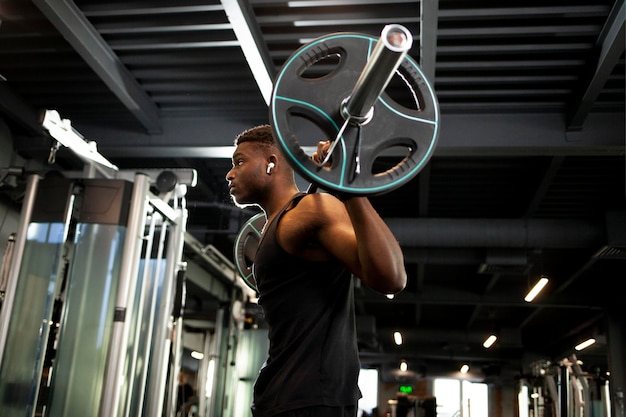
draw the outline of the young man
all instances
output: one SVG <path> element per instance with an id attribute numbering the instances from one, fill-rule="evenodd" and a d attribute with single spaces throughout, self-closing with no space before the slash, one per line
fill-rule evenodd
<path id="1" fill-rule="evenodd" d="M 233 166 L 226 176 L 232 198 L 238 206 L 259 205 L 267 219 L 253 264 L 253 273 L 260 296 L 259 301 L 269 328 L 269 355 L 255 383 L 252 410 L 254 417 L 355 417 L 360 394 L 357 383 L 360 368 L 356 335 L 352 274 L 366 285 L 383 294 L 397 293 L 406 286 L 406 274 L 402 251 L 394 236 L 366 197 L 351 197 L 343 201 L 328 193 L 303 193 L 298 190 L 292 168 L 282 156 L 275 142 L 269 124 L 243 131 L 235 140 L 236 149 L 232 157 Z M 319 143 L 314 159 L 322 161 L 329 144 Z"/>

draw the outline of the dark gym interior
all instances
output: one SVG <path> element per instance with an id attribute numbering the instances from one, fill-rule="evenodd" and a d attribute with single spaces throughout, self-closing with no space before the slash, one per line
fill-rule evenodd
<path id="1" fill-rule="evenodd" d="M 244 15 L 268 73 L 275 77 L 291 54 L 310 40 L 335 32 L 356 32 L 378 37 L 385 24 L 402 24 L 414 35 L 409 55 L 419 64 L 436 95 L 440 112 L 440 130 L 433 156 L 413 179 L 393 190 L 369 198 L 394 231 L 404 251 L 409 280 L 407 288 L 392 300 L 359 285 L 355 294 L 362 365 L 380 368 L 382 378 L 393 382 L 398 365 L 403 359 L 417 376 L 450 375 L 466 362 L 486 382 L 509 381 L 531 372 L 533 364 L 578 355 L 585 371 L 598 375 L 609 370 L 611 343 L 623 343 L 623 285 L 626 274 L 626 249 L 624 0 L 469 1 L 290 1 L 254 0 L 243 3 Z M 187 191 L 188 233 L 204 246 L 213 248 L 232 261 L 234 240 L 244 223 L 259 211 L 234 207 L 224 177 L 231 165 L 232 140 L 243 129 L 269 122 L 268 109 L 220 0 L 135 1 L 105 0 L 1 1 L 0 6 L 0 118 L 6 125 L 17 156 L 49 171 L 81 169 L 81 160 L 67 148 L 60 147 L 49 162 L 53 141 L 41 125 L 42 110 L 54 110 L 88 141 L 96 142 L 98 152 L 121 169 L 195 168 L 198 183 Z M 213 296 L 191 282 L 184 316 L 192 323 L 215 320 Z M 0 165 L 0 199 L 19 209 L 26 185 L 24 175 Z M 524 302 L 524 296 L 542 275 L 550 281 L 535 301 Z M 578 353 L 572 348 L 591 336 L 597 343 Z M 491 332 L 499 338 L 490 350 L 481 345 Z M 395 330 L 404 335 L 401 347 L 392 341 Z M 335 92 L 319 91 L 320 98 Z"/>

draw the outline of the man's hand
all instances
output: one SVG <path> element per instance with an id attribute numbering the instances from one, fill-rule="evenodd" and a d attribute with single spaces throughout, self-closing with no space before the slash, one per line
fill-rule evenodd
<path id="1" fill-rule="evenodd" d="M 318 165 L 321 165 L 327 156 L 329 150 L 331 146 L 331 142 L 327 140 L 328 141 L 319 141 L 317 145 L 317 151 L 314 152 L 312 158 Z M 331 158 L 325 163 L 326 168 L 331 166 Z"/>

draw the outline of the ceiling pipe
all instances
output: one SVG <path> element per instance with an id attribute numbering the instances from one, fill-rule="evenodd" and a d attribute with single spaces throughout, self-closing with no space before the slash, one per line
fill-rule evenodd
<path id="1" fill-rule="evenodd" d="M 387 218 L 385 221 L 398 240 L 402 247 L 412 247 L 433 248 L 442 247 L 465 248 L 489 247 L 510 248 L 587 248 L 601 245 L 607 241 L 605 224 L 581 220 L 543 219 L 454 219 L 432 218 L 421 219 L 405 218 Z"/>

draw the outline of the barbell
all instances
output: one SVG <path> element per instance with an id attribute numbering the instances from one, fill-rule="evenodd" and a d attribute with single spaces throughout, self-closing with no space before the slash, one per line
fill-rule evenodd
<path id="1" fill-rule="evenodd" d="M 298 174 L 315 185 L 332 192 L 356 195 L 370 195 L 386 193 L 407 183 L 425 166 L 434 152 L 439 132 L 439 110 L 436 95 L 419 66 L 407 53 L 412 43 L 412 34 L 400 24 L 386 25 L 378 38 L 359 33 L 341 32 L 319 37 L 298 49 L 285 61 L 275 80 L 269 106 L 270 124 L 279 147 L 289 163 Z M 332 143 L 327 159 L 320 164 L 312 159 L 312 154 L 304 149 L 314 149 L 319 140 L 328 140 Z"/>
<path id="2" fill-rule="evenodd" d="M 384 27 L 379 38 L 360 33 L 341 32 L 319 37 L 296 50 L 284 63 L 275 80 L 269 106 L 269 118 L 273 133 L 283 155 L 296 172 L 312 183 L 313 189 L 320 187 L 331 192 L 354 195 L 372 195 L 386 193 L 407 183 L 425 166 L 434 152 L 439 132 L 439 109 L 436 95 L 419 66 L 407 53 L 412 44 L 412 35 L 404 26 L 393 24 Z M 264 212 L 249 218 L 240 231 L 234 244 L 234 257 L 238 271 L 248 286 L 258 292 L 252 270 L 254 256 L 260 240 L 265 219 Z M 312 155 L 319 140 L 329 140 L 331 144 L 327 155 L 320 163 L 313 160 Z"/>

